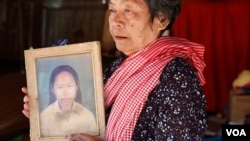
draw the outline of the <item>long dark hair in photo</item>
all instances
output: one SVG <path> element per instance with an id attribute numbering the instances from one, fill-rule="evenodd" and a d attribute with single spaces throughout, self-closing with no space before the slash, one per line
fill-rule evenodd
<path id="1" fill-rule="evenodd" d="M 53 91 L 53 86 L 56 78 L 58 74 L 59 74 L 64 71 L 66 71 L 70 73 L 73 77 L 75 81 L 78 86 L 77 93 L 75 99 L 75 101 L 81 104 L 83 104 L 82 102 L 82 98 L 81 93 L 79 80 L 77 72 L 70 66 L 68 65 L 61 65 L 57 67 L 52 71 L 50 78 L 49 84 L 49 88 L 50 102 L 49 104 L 50 104 L 56 101 L 56 99 L 55 95 Z"/>

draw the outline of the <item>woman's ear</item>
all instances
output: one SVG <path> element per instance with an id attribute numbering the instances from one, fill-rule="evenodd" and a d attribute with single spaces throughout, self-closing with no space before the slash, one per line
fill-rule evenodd
<path id="1" fill-rule="evenodd" d="M 157 29 L 160 31 L 164 30 L 168 25 L 169 23 L 169 19 L 167 19 L 160 11 L 158 15 L 158 16 L 154 18 L 154 25 L 156 26 L 156 30 Z"/>

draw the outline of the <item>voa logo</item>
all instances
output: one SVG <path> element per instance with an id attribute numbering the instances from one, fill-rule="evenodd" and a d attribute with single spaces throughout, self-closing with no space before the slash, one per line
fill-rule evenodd
<path id="1" fill-rule="evenodd" d="M 226 129 L 226 132 L 228 136 L 246 136 L 246 133 L 244 129 Z"/>

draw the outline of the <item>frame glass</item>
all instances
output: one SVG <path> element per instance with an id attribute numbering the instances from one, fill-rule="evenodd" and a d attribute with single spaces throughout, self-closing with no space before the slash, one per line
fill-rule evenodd
<path id="1" fill-rule="evenodd" d="M 74 133 L 85 133 L 97 136 L 102 139 L 104 139 L 105 129 L 105 114 L 104 109 L 103 86 L 101 53 L 100 52 L 100 41 L 91 41 L 93 42 L 88 42 L 73 44 L 62 46 L 39 48 L 40 49 L 25 50 L 24 52 L 27 84 L 30 98 L 30 135 L 31 141 L 47 141 L 45 140 L 54 141 L 66 141 L 65 136 Z"/>

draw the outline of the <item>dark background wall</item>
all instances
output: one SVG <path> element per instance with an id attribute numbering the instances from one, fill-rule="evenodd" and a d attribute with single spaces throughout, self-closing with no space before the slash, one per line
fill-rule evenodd
<path id="1" fill-rule="evenodd" d="M 21 112 L 23 102 L 22 101 L 23 95 L 20 90 L 21 86 L 26 86 L 23 51 L 31 47 L 35 48 L 48 47 L 60 39 L 65 38 L 69 39 L 69 43 L 76 43 L 97 40 L 101 41 L 102 47 L 103 66 L 105 66 L 116 57 L 114 46 L 107 29 L 107 5 L 105 0 L 0 0 L 0 87 L 1 93 L 0 100 L 1 104 L 0 109 L 0 140 L 8 140 L 19 135 L 22 132 L 27 133 L 29 128 L 28 119 L 23 116 Z M 182 6 L 182 12 L 175 24 L 173 32 L 174 36 L 186 38 L 190 40 L 205 45 L 205 54 L 204 58 L 207 65 L 204 72 L 206 80 L 205 90 L 207 101 L 208 111 L 225 114 L 225 109 L 228 103 L 230 91 L 232 88 L 232 82 L 242 70 L 246 69 L 250 70 L 250 63 L 249 59 L 250 47 L 250 4 L 249 0 L 184 0 Z"/>
<path id="2" fill-rule="evenodd" d="M 103 33 L 107 34 L 106 29 L 104 29 L 107 5 L 106 0 L 1 0 L 0 3 L 0 59 L 1 64 L 8 67 L 9 62 L 20 66 L 24 59 L 23 51 L 32 47 L 34 48 L 49 47 L 60 39 L 68 39 L 70 43 L 77 43 L 97 40 L 102 42 L 104 37 Z"/>

